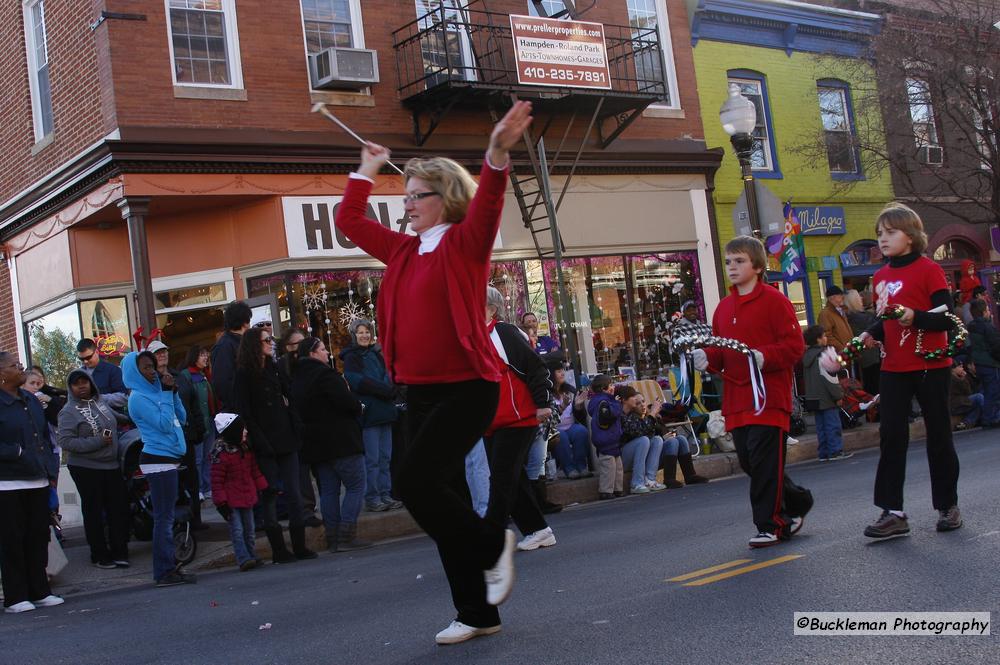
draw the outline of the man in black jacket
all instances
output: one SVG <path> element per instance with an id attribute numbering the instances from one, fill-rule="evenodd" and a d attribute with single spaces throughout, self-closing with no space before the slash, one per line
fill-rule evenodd
<path id="1" fill-rule="evenodd" d="M 250 326 L 252 315 L 251 307 L 242 301 L 235 301 L 227 305 L 223 313 L 226 330 L 211 350 L 212 387 L 215 397 L 220 401 L 220 412 L 236 412 L 234 385 L 237 354 L 243 334 Z"/>
<path id="2" fill-rule="evenodd" d="M 984 427 L 997 427 L 1000 423 L 1000 334 L 989 319 L 990 314 L 987 302 L 977 298 L 970 303 L 969 311 L 972 318 L 968 325 L 970 336 L 971 358 L 975 365 L 977 376 L 981 383 L 984 402 L 981 420 Z"/>

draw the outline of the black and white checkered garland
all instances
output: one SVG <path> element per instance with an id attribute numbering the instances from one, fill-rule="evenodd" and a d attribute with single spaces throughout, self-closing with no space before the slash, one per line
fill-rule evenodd
<path id="1" fill-rule="evenodd" d="M 758 366 L 752 349 L 744 343 L 736 339 L 714 336 L 710 325 L 690 322 L 682 326 L 675 326 L 672 331 L 671 342 L 674 349 L 679 352 L 681 369 L 680 389 L 682 395 L 690 395 L 691 377 L 694 373 L 693 360 L 690 356 L 690 351 L 701 348 L 721 348 L 743 354 L 747 357 L 749 373 L 754 401 L 755 416 L 762 413 L 766 405 L 766 391 L 763 376 Z"/>

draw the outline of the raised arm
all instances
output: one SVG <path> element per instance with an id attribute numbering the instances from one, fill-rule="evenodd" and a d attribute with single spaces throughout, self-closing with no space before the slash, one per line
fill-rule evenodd
<path id="1" fill-rule="evenodd" d="M 374 143 L 368 143 L 361 150 L 361 164 L 356 172 L 350 175 L 343 199 L 338 208 L 334 222 L 337 228 L 369 255 L 387 264 L 393 252 L 405 236 L 386 228 L 376 221 L 367 217 L 367 202 L 376 177 L 382 166 L 390 157 L 389 149 Z"/>

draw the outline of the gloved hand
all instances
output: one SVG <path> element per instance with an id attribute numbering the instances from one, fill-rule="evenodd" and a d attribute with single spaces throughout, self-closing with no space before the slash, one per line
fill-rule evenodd
<path id="1" fill-rule="evenodd" d="M 752 352 L 756 364 L 758 369 L 762 369 L 764 364 L 764 357 L 763 353 L 753 348 Z"/>
<path id="2" fill-rule="evenodd" d="M 226 502 L 221 504 L 216 504 L 216 508 L 219 513 L 223 518 L 227 522 L 231 520 L 233 514 L 233 510 Z"/>
<path id="3" fill-rule="evenodd" d="M 693 349 L 692 354 L 694 368 L 698 371 L 706 371 L 709 365 L 706 352 L 702 349 Z"/>

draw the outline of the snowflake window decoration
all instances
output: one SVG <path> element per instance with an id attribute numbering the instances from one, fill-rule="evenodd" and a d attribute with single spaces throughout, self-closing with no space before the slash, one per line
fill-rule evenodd
<path id="1" fill-rule="evenodd" d="M 366 318 L 364 310 L 362 306 L 352 300 L 347 304 L 339 309 L 339 321 L 342 326 L 347 326 L 354 321 L 359 319 Z"/>
<path id="2" fill-rule="evenodd" d="M 321 286 L 314 289 L 305 289 L 302 299 L 304 307 L 308 311 L 317 311 L 326 309 L 327 297 L 327 292 L 325 287 Z"/>

